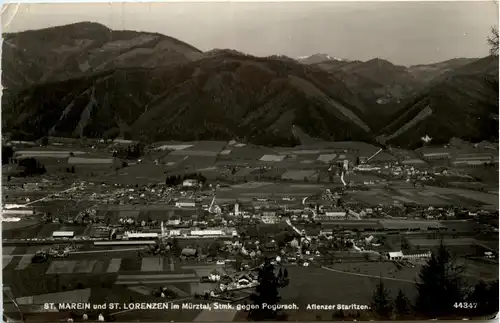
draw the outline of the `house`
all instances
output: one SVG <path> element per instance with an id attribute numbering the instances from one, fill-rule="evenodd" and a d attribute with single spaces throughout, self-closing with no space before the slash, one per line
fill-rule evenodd
<path id="1" fill-rule="evenodd" d="M 320 231 L 320 235 L 325 236 L 329 236 L 333 235 L 333 229 L 323 229 Z"/>
<path id="2" fill-rule="evenodd" d="M 167 221 L 167 225 L 172 226 L 176 226 L 180 224 L 180 219 L 170 219 Z"/>
<path id="3" fill-rule="evenodd" d="M 388 252 L 388 254 L 387 256 L 389 260 L 399 260 L 403 259 L 403 253 L 400 251 L 396 252 Z"/>
<path id="4" fill-rule="evenodd" d="M 194 179 L 187 179 L 183 181 L 182 186 L 185 187 L 194 187 L 198 186 L 198 181 Z"/>
<path id="5" fill-rule="evenodd" d="M 216 267 L 208 276 L 210 280 L 216 282 L 220 281 L 224 274 L 217 270 L 217 268 Z"/>
<path id="6" fill-rule="evenodd" d="M 273 252 L 277 250 L 277 248 L 276 243 L 272 242 L 267 242 L 262 245 L 262 247 L 263 251 L 268 252 Z"/>
<path id="7" fill-rule="evenodd" d="M 275 215 L 264 215 L 261 217 L 261 221 L 266 224 L 274 224 L 278 222 L 278 217 Z"/>
<path id="8" fill-rule="evenodd" d="M 187 257 L 195 257 L 197 254 L 197 250 L 192 248 L 185 248 L 181 251 L 181 255 Z"/>

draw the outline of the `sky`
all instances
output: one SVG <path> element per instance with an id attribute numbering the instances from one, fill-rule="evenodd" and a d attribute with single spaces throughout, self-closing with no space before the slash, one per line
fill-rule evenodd
<path id="1" fill-rule="evenodd" d="M 86 21 L 98 22 L 112 29 L 158 32 L 186 42 L 204 51 L 216 48 L 229 48 L 257 56 L 284 55 L 294 58 L 320 53 L 351 60 L 368 60 L 376 57 L 388 60 L 396 64 L 407 65 L 432 63 L 458 57 L 482 57 L 488 54 L 487 38 L 491 26 L 498 25 L 498 4 L 493 1 L 479 1 L 398 2 L 227 2 L 109 3 L 9 4 L 2 9 L 2 32 L 14 32 Z"/>

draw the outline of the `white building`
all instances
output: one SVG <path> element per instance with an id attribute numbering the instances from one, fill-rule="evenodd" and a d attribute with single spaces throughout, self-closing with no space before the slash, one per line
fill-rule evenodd
<path id="1" fill-rule="evenodd" d="M 54 231 L 52 235 L 52 237 L 56 238 L 70 238 L 74 237 L 74 232 L 72 231 Z"/>
<path id="2" fill-rule="evenodd" d="M 19 208 L 15 209 L 3 209 L 2 211 L 2 215 L 6 216 L 13 215 L 34 215 L 34 211 L 33 209 L 23 208 L 25 209 Z"/>
<path id="3" fill-rule="evenodd" d="M 276 215 L 264 215 L 261 217 L 261 221 L 266 224 L 274 224 L 278 222 L 278 219 Z"/>
<path id="4" fill-rule="evenodd" d="M 225 233 L 221 230 L 215 230 L 209 229 L 207 230 L 192 230 L 190 233 L 191 236 L 223 236 L 224 234 Z"/>
<path id="5" fill-rule="evenodd" d="M 346 217 L 346 211 L 327 211 L 326 213 L 325 211 L 324 217 L 331 218 L 342 218 Z"/>
<path id="6" fill-rule="evenodd" d="M 194 179 L 187 179 L 183 181 L 182 186 L 187 187 L 194 187 L 198 186 L 198 181 Z"/>
<path id="7" fill-rule="evenodd" d="M 389 252 L 388 255 L 388 259 L 391 260 L 400 260 L 419 259 L 426 259 L 431 257 L 432 253 L 429 251 L 424 253 L 410 254 L 404 255 L 402 251 L 397 251 L 399 252 Z"/>
<path id="8" fill-rule="evenodd" d="M 159 233 L 149 232 L 131 232 L 127 231 L 124 233 L 124 237 L 127 239 L 146 239 L 144 238 L 150 239 L 154 239 L 158 238 Z"/>
<path id="9" fill-rule="evenodd" d="M 167 225 L 175 226 L 180 224 L 180 219 L 171 219 L 167 221 Z"/>
<path id="10" fill-rule="evenodd" d="M 180 236 L 181 234 L 180 230 L 169 230 L 168 233 L 169 236 Z"/>
<path id="11" fill-rule="evenodd" d="M 359 171 L 376 171 L 382 169 L 379 167 L 373 166 L 366 164 L 361 164 L 363 165 L 356 166 L 354 169 L 354 170 Z"/>
<path id="12" fill-rule="evenodd" d="M 194 208 L 196 205 L 194 200 L 180 200 L 175 203 L 175 206 L 181 208 L 185 207 L 188 208 Z"/>

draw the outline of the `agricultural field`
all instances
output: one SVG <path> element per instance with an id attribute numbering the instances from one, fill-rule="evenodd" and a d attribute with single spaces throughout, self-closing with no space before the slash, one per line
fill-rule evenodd
<path id="1" fill-rule="evenodd" d="M 289 180 L 302 181 L 307 178 L 307 179 L 311 179 L 316 172 L 312 170 L 292 170 L 284 173 L 281 177 L 285 180 Z"/>
<path id="2" fill-rule="evenodd" d="M 420 229 L 425 230 L 429 227 L 438 228 L 444 228 L 445 226 L 438 221 L 420 220 L 388 220 L 384 219 L 380 220 L 380 224 L 384 227 L 382 228 L 390 230 L 393 229 Z"/>
<path id="3" fill-rule="evenodd" d="M 290 279 L 290 284 L 281 291 L 282 303 L 288 303 L 295 302 L 299 307 L 303 307 L 307 304 L 350 304 L 355 303 L 361 305 L 369 305 L 376 285 L 379 281 L 379 276 L 392 278 L 397 276 L 408 280 L 407 282 L 387 280 L 383 281 L 394 297 L 400 288 L 409 296 L 414 295 L 414 286 L 411 280 L 418 274 L 415 268 L 408 269 L 408 272 L 400 273 L 396 273 L 396 267 L 391 263 L 379 263 L 365 262 L 367 263 L 345 264 L 337 264 L 331 267 L 331 268 L 337 271 L 331 271 L 327 269 L 315 267 L 287 267 Z M 374 277 L 367 277 L 358 274 L 374 275 Z M 343 272 L 351 270 L 351 274 Z"/>
<path id="4" fill-rule="evenodd" d="M 374 205 L 379 204 L 392 205 L 395 201 L 399 201 L 403 203 L 414 203 L 424 205 L 444 206 L 447 205 L 459 205 L 467 207 L 482 205 L 490 205 L 498 207 L 498 195 L 481 192 L 463 190 L 463 189 L 440 188 L 438 187 L 427 186 L 424 188 L 415 188 L 403 187 L 386 189 L 380 188 L 374 188 L 368 191 L 360 191 L 350 192 L 347 194 L 356 200 L 362 203 Z"/>
<path id="5" fill-rule="evenodd" d="M 265 155 L 272 155 L 276 153 L 272 148 L 263 147 L 259 146 L 251 145 L 246 145 L 242 146 L 227 146 L 226 149 L 231 151 L 230 153 L 221 155 L 220 158 L 224 160 L 244 161 L 248 160 L 249 161 L 255 161 L 261 159 Z"/>

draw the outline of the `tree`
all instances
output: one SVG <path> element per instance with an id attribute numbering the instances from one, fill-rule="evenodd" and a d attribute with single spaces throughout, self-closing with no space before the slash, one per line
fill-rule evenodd
<path id="1" fill-rule="evenodd" d="M 49 140 L 47 136 L 44 136 L 41 140 L 41 145 L 44 146 L 48 146 L 49 144 Z"/>
<path id="2" fill-rule="evenodd" d="M 371 309 L 379 318 L 384 319 L 389 319 L 392 313 L 392 306 L 391 302 L 389 298 L 389 293 L 386 289 L 381 278 L 374 292 L 371 305 Z"/>
<path id="3" fill-rule="evenodd" d="M 406 250 L 410 248 L 408 247 L 410 247 L 407 239 L 405 238 L 403 238 L 401 242 L 401 248 L 402 250 Z"/>
<path id="4" fill-rule="evenodd" d="M 278 304 L 281 299 L 279 292 L 279 284 L 277 275 L 275 273 L 275 269 L 269 260 L 266 260 L 263 267 L 259 269 L 258 278 L 259 285 L 255 288 L 255 293 L 251 295 L 250 299 L 258 308 L 251 310 L 249 314 L 250 319 L 258 321 L 277 318 L 278 314 L 277 310 L 273 310 L 271 306 Z M 264 308 L 264 303 L 267 306 Z"/>
<path id="5" fill-rule="evenodd" d="M 14 155 L 14 151 L 12 147 L 10 146 L 6 146 L 2 145 L 2 165 L 6 164 L 10 164 L 9 163 L 11 159 Z"/>
<path id="6" fill-rule="evenodd" d="M 174 237 L 172 241 L 172 246 L 171 248 L 175 256 L 176 254 L 176 256 L 180 255 L 181 251 L 179 244 L 179 240 L 178 239 Z"/>
<path id="7" fill-rule="evenodd" d="M 494 26 L 492 27 L 491 28 L 491 33 L 488 37 L 487 40 L 488 44 L 490 47 L 490 55 L 493 56 L 498 56 L 499 50 L 499 32 L 498 27 Z"/>
<path id="8" fill-rule="evenodd" d="M 215 257 L 217 256 L 219 251 L 221 247 L 220 243 L 217 241 L 215 241 L 209 245 L 208 251 L 208 255 L 211 257 Z"/>
<path id="9" fill-rule="evenodd" d="M 463 267 L 457 265 L 449 251 L 442 242 L 435 253 L 432 254 L 426 265 L 423 266 L 419 275 L 420 281 L 416 283 L 417 293 L 415 308 L 416 314 L 430 319 L 452 315 L 456 311 L 453 307 L 454 303 L 463 300 L 462 283 L 462 279 Z"/>
<path id="10" fill-rule="evenodd" d="M 394 307 L 398 318 L 404 318 L 408 316 L 410 312 L 410 306 L 409 302 L 407 298 L 401 289 L 400 289 L 396 298 L 394 302 Z"/>

